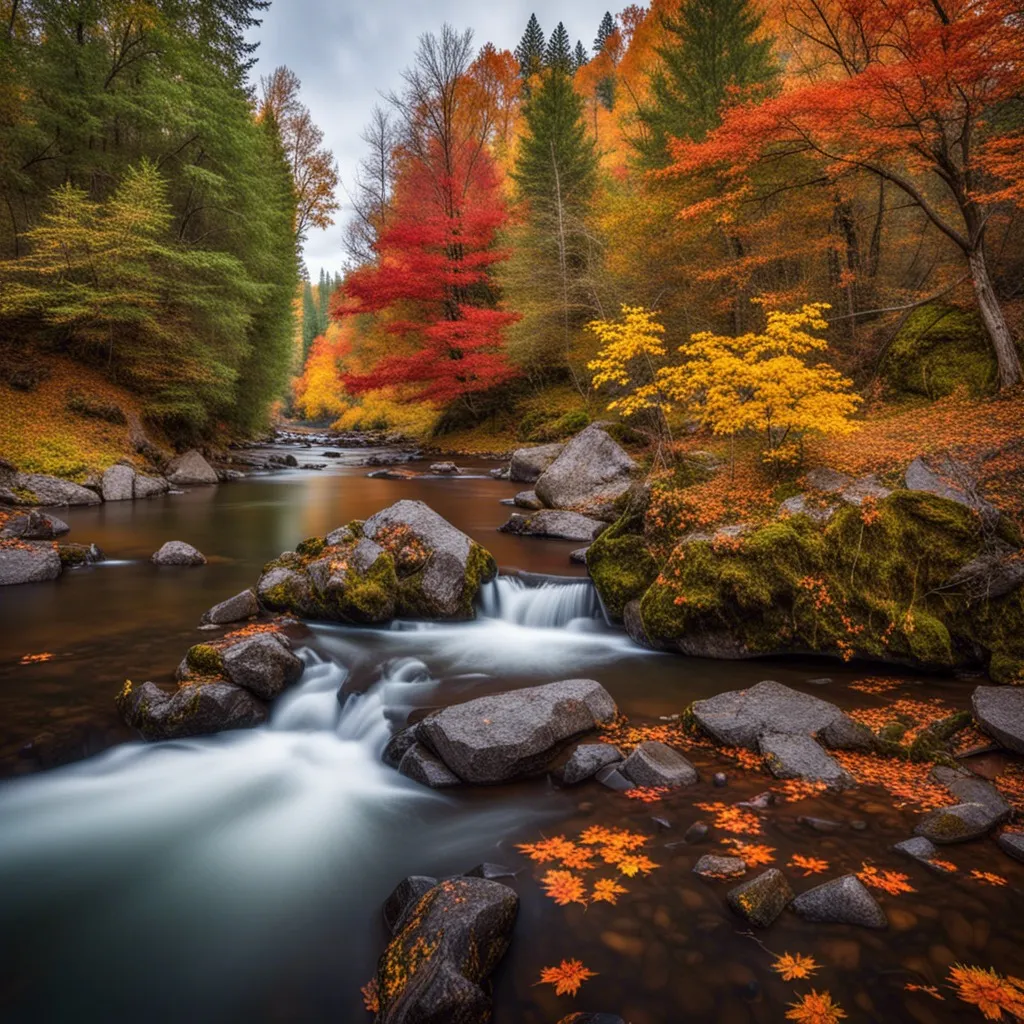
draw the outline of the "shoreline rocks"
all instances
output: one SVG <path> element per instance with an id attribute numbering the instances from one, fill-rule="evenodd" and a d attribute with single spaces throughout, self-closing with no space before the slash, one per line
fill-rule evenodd
<path id="1" fill-rule="evenodd" d="M 549 509 L 544 509 L 528 515 L 513 512 L 507 522 L 498 528 L 499 532 L 523 536 L 543 537 L 566 540 L 591 542 L 607 527 L 607 523 L 574 512 Z"/>

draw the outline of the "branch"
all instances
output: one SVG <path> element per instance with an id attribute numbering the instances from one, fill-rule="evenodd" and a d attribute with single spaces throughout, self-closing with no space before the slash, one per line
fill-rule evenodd
<path id="1" fill-rule="evenodd" d="M 964 274 L 950 285 L 920 300 L 904 305 L 861 311 L 829 318 L 829 323 L 849 318 L 882 314 L 891 312 L 904 311 L 927 305 L 951 291 L 969 279 L 970 274 Z"/>

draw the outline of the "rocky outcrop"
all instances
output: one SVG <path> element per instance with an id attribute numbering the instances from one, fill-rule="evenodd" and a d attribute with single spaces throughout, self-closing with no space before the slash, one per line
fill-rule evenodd
<path id="1" fill-rule="evenodd" d="M 266 704 L 244 688 L 225 682 L 199 683 L 182 687 L 171 695 L 151 681 L 136 685 L 128 682 L 117 698 L 117 706 L 127 724 L 138 731 L 143 738 L 153 741 L 175 739 L 235 729 L 256 727 L 266 721 L 269 713 Z"/>
<path id="2" fill-rule="evenodd" d="M 765 928 L 772 924 L 795 897 L 785 876 L 777 868 L 768 870 L 729 891 L 727 895 L 727 901 L 730 907 L 756 927 Z"/>
<path id="3" fill-rule="evenodd" d="M 0 505 L 31 506 L 88 505 L 100 504 L 101 498 L 94 491 L 67 480 L 41 474 L 18 472 L 5 463 L 0 466 Z"/>
<path id="4" fill-rule="evenodd" d="M 905 474 L 905 485 L 910 490 L 926 492 L 957 503 L 988 517 L 998 518 L 998 511 L 979 494 L 976 476 L 969 467 L 955 459 L 946 457 L 931 460 L 918 456 L 909 465 Z"/>
<path id="5" fill-rule="evenodd" d="M 48 515 L 37 510 L 33 510 L 27 513 L 12 514 L 0 527 L 0 538 L 13 538 L 25 541 L 42 540 L 53 540 L 68 533 L 70 529 L 68 524 L 56 517 Z"/>
<path id="6" fill-rule="evenodd" d="M 536 480 L 535 492 L 548 508 L 571 510 L 592 517 L 607 520 L 615 519 L 615 503 L 628 491 L 637 468 L 634 462 L 600 425 L 593 423 L 569 441 L 559 455 Z"/>
<path id="7" fill-rule="evenodd" d="M 515 482 L 534 483 L 539 477 L 557 458 L 565 447 L 565 443 L 557 443 L 518 449 L 513 453 L 508 473 L 507 479 Z"/>
<path id="8" fill-rule="evenodd" d="M 798 915 L 806 920 L 818 923 L 832 923 L 847 924 L 876 929 L 886 928 L 888 924 L 885 914 L 875 898 L 854 873 L 818 885 L 796 897 L 792 903 L 792 908 Z"/>
<path id="9" fill-rule="evenodd" d="M 972 696 L 972 709 L 974 717 L 980 728 L 1007 749 L 1024 754 L 1024 689 L 1018 687 L 996 686 L 978 686 Z"/>
<path id="10" fill-rule="evenodd" d="M 0 586 L 5 586 L 48 581 L 56 578 L 61 574 L 62 566 L 61 560 L 54 544 L 41 542 L 10 541 L 5 543 L 0 542 Z"/>
<path id="11" fill-rule="evenodd" d="M 825 467 L 811 469 L 805 476 L 805 480 L 810 490 L 825 494 L 834 495 L 847 504 L 859 507 L 867 497 L 877 501 L 886 498 L 892 493 L 890 489 L 881 485 L 875 476 L 871 475 L 855 478 Z"/>
<path id="12" fill-rule="evenodd" d="M 196 566 L 206 564 L 206 557 L 193 546 L 181 541 L 168 541 L 163 544 L 160 549 L 151 556 L 151 561 L 157 566 Z"/>
<path id="13" fill-rule="evenodd" d="M 514 890 L 498 882 L 481 878 L 458 877 L 438 883 L 396 915 L 399 926 L 380 959 L 376 977 L 379 1006 L 375 1024 L 487 1024 L 491 1015 L 491 997 L 484 983 L 507 951 L 518 910 L 518 897 Z"/>
<path id="14" fill-rule="evenodd" d="M 607 527 L 607 523 L 575 512 L 552 510 L 543 510 L 530 514 L 513 513 L 507 522 L 498 528 L 500 532 L 524 536 L 544 537 L 576 541 L 592 541 Z"/>
<path id="15" fill-rule="evenodd" d="M 102 498 L 105 502 L 131 500 L 134 496 L 134 484 L 136 472 L 130 465 L 117 464 L 110 467 L 103 473 L 101 485 Z"/>
<path id="16" fill-rule="evenodd" d="M 247 589 L 219 603 L 203 614 L 201 622 L 206 625 L 223 625 L 243 621 L 259 614 L 261 610 L 260 605 L 255 593 L 252 589 Z"/>
<path id="17" fill-rule="evenodd" d="M 667 744 L 658 741 L 648 740 L 639 744 L 626 759 L 620 770 L 625 777 L 637 786 L 675 788 L 693 785 L 699 781 L 698 772 L 688 760 Z"/>
<path id="18" fill-rule="evenodd" d="M 191 450 L 174 459 L 170 464 L 166 476 L 169 482 L 176 486 L 187 486 L 217 484 L 219 480 L 217 473 L 199 451 Z"/>
<path id="19" fill-rule="evenodd" d="M 479 784 L 495 784 L 530 775 L 543 770 L 565 742 L 614 719 L 617 710 L 614 701 L 599 683 L 591 680 L 573 679 L 483 697 L 431 713 L 417 727 L 417 736 L 435 752 L 449 769 L 465 782 Z"/>

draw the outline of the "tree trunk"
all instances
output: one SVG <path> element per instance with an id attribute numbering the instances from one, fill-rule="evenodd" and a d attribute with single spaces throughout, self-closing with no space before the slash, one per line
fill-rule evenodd
<path id="1" fill-rule="evenodd" d="M 1020 383 L 1022 379 L 1022 369 L 1019 355 L 990 280 L 983 249 L 980 245 L 967 255 L 980 315 L 996 355 L 998 368 L 999 388 L 1003 389 Z"/>

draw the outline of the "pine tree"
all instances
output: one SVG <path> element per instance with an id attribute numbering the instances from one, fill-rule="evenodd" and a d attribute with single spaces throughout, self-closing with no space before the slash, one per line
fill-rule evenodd
<path id="1" fill-rule="evenodd" d="M 336 286 L 328 272 L 322 267 L 318 284 L 317 293 L 318 317 L 319 333 L 324 335 L 330 322 L 329 309 L 330 297 Z"/>
<path id="2" fill-rule="evenodd" d="M 523 79 L 527 80 L 542 69 L 544 63 L 545 47 L 545 39 L 543 31 L 535 14 L 531 14 L 522 38 L 515 50 L 514 54 L 520 66 L 520 74 Z"/>
<path id="3" fill-rule="evenodd" d="M 321 332 L 319 322 L 319 311 L 310 282 L 307 278 L 303 283 L 302 302 L 302 360 L 304 365 L 309 354 L 314 340 Z"/>
<path id="4" fill-rule="evenodd" d="M 599 54 L 603 51 L 605 44 L 616 28 L 615 21 L 611 13 L 606 11 L 599 26 L 598 32 L 594 42 L 593 47 L 595 54 Z"/>
<path id="5" fill-rule="evenodd" d="M 571 74 L 573 65 L 573 58 L 569 36 L 562 22 L 559 22 L 548 41 L 544 56 L 544 61 L 547 68 L 556 70 L 564 74 Z"/>
<path id="6" fill-rule="evenodd" d="M 574 52 L 574 71 L 580 69 L 588 63 L 589 58 L 583 46 L 582 42 L 578 40 Z"/>
<path id="7" fill-rule="evenodd" d="M 598 55 L 602 54 L 610 37 L 616 32 L 617 27 L 614 19 L 610 12 L 606 12 L 602 18 L 594 44 L 594 52 Z M 610 75 L 599 80 L 595 89 L 596 96 L 603 106 L 610 111 L 614 109 L 615 97 L 615 78 Z"/>
<path id="8" fill-rule="evenodd" d="M 772 55 L 772 39 L 760 37 L 761 16 L 750 0 L 688 0 L 677 17 L 661 14 L 661 20 L 671 42 L 657 49 L 662 64 L 650 76 L 651 101 L 640 109 L 641 134 L 633 143 L 644 167 L 663 167 L 668 161 L 667 142 L 670 137 L 700 140 L 719 124 L 721 108 L 731 90 L 770 86 L 780 73 Z"/>

